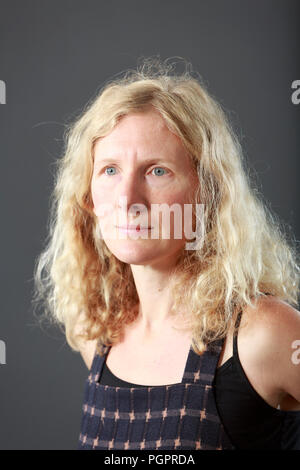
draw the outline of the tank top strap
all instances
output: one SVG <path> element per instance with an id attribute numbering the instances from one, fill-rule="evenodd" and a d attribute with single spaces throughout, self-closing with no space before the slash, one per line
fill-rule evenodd
<path id="1" fill-rule="evenodd" d="M 235 326 L 236 329 L 234 334 L 233 337 L 233 357 L 237 359 L 238 359 L 238 350 L 237 341 L 238 331 L 240 324 L 242 313 L 242 309 L 238 314 L 236 319 Z"/>
<path id="2" fill-rule="evenodd" d="M 194 352 L 191 345 L 182 381 L 182 383 L 196 383 L 206 385 L 211 385 L 214 379 L 215 373 L 222 348 L 224 339 L 221 339 L 208 343 L 206 350 L 200 355 Z"/>
<path id="3" fill-rule="evenodd" d="M 95 352 L 90 370 L 89 377 L 90 381 L 92 381 L 97 382 L 101 374 L 106 358 L 107 355 L 110 348 L 109 346 L 105 346 L 99 339 L 96 344 Z"/>

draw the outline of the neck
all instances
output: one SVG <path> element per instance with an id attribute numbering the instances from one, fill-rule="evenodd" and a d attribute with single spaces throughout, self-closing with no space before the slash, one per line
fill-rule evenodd
<path id="1" fill-rule="evenodd" d="M 137 323 L 142 333 L 152 334 L 161 333 L 162 329 L 171 323 L 183 319 L 182 312 L 176 313 L 176 318 L 170 314 L 173 303 L 172 288 L 172 284 L 176 278 L 174 271 L 175 266 L 173 260 L 173 264 L 164 262 L 163 267 L 145 265 L 131 265 L 133 275 L 138 295 L 140 301 L 139 306 L 139 311 L 137 319 Z"/>

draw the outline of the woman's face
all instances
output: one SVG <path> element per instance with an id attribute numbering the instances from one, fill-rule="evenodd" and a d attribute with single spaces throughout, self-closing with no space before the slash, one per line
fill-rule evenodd
<path id="1" fill-rule="evenodd" d="M 127 264 L 148 265 L 163 265 L 169 260 L 175 260 L 185 246 L 187 240 L 183 229 L 184 225 L 191 223 L 191 216 L 184 217 L 184 205 L 190 203 L 198 182 L 197 176 L 189 157 L 179 138 L 169 131 L 161 115 L 155 109 L 146 112 L 132 113 L 123 117 L 111 133 L 97 141 L 94 148 L 94 163 L 91 187 L 94 212 L 98 219 L 102 237 L 110 251 L 119 259 Z M 177 204 L 175 217 L 170 209 L 173 204 Z M 180 221 L 180 211 L 183 217 Z"/>

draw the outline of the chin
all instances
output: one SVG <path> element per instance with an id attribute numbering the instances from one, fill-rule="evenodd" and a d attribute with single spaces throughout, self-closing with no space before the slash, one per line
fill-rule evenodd
<path id="1" fill-rule="evenodd" d="M 145 241 L 127 241 L 119 240 L 114 242 L 110 241 L 105 241 L 106 245 L 114 256 L 121 261 L 125 263 L 130 264 L 142 265 L 151 263 L 151 261 L 154 261 L 157 256 L 157 251 L 154 247 L 150 248 L 145 246 Z"/>
<path id="2" fill-rule="evenodd" d="M 178 252 L 182 250 L 182 246 L 177 243 L 167 243 L 160 240 L 151 240 L 153 241 L 145 240 L 105 240 L 107 247 L 116 258 L 125 263 L 135 265 L 150 265 L 162 262 L 171 256 L 175 258 Z"/>

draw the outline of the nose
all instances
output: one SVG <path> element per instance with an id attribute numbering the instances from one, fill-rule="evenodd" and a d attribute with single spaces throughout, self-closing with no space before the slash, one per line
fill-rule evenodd
<path id="1" fill-rule="evenodd" d="M 146 195 L 145 187 L 141 179 L 142 177 L 138 175 L 133 171 L 122 175 L 122 180 L 119 184 L 119 187 L 117 193 L 116 208 L 123 213 L 133 218 L 136 216 L 146 212 L 148 208 L 148 203 Z"/>

